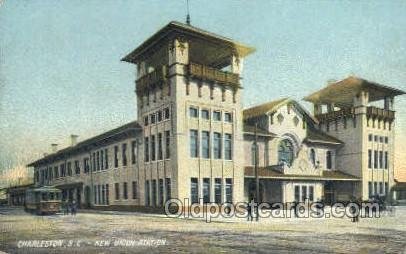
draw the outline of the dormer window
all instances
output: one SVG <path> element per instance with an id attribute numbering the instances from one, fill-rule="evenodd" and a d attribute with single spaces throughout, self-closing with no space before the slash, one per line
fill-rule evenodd
<path id="1" fill-rule="evenodd" d="M 331 151 L 327 151 L 326 156 L 326 168 L 328 169 L 332 169 L 332 153 Z"/>
<path id="2" fill-rule="evenodd" d="M 312 148 L 310 151 L 310 160 L 313 165 L 316 166 L 316 154 L 314 149 Z"/>

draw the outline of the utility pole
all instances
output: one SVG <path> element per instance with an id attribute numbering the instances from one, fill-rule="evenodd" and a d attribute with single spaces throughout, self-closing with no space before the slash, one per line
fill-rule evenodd
<path id="1" fill-rule="evenodd" d="M 256 221 L 260 220 L 259 219 L 259 210 L 258 206 L 259 202 L 259 192 L 260 194 L 259 187 L 259 180 L 258 163 L 259 157 L 258 148 L 258 144 L 257 127 L 257 123 L 255 123 L 254 143 L 255 149 L 255 163 L 254 165 L 255 169 L 256 187 L 256 204 L 257 202 L 256 210 L 257 212 L 256 217 Z"/>

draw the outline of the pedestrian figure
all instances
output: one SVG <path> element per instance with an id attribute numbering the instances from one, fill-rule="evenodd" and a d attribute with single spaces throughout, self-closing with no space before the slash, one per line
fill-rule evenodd
<path id="1" fill-rule="evenodd" d="M 74 216 L 76 216 L 77 206 L 77 204 L 75 200 L 73 200 L 72 203 L 71 210 L 71 214 Z"/>
<path id="2" fill-rule="evenodd" d="M 247 213 L 248 211 L 247 221 L 253 221 L 252 209 L 251 205 L 252 201 L 251 203 L 247 203 Z"/>
<path id="3" fill-rule="evenodd" d="M 63 200 L 61 206 L 63 213 L 63 215 L 67 215 L 67 204 L 66 200 Z"/>
<path id="4" fill-rule="evenodd" d="M 357 209 L 356 209 L 355 205 L 357 205 L 357 201 L 356 201 L 355 197 L 351 197 L 350 201 L 353 205 L 350 207 L 350 211 L 351 221 L 354 223 L 358 221 L 359 211 L 357 213 Z"/>

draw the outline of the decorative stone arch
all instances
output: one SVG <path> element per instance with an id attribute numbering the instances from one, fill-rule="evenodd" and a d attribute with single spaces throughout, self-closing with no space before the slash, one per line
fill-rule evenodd
<path id="1" fill-rule="evenodd" d="M 293 145 L 294 149 L 294 153 L 295 157 L 297 157 L 299 150 L 299 149 L 301 145 L 299 137 L 294 133 L 286 133 L 281 136 L 281 140 L 288 139 Z"/>

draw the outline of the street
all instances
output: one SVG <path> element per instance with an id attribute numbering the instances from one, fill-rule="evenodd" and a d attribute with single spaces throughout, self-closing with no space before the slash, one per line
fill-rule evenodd
<path id="1" fill-rule="evenodd" d="M 180 219 L 168 218 L 163 215 L 158 215 L 122 212 L 79 212 L 77 216 L 66 215 L 36 216 L 26 213 L 20 208 L 0 207 L 0 214 L 1 235 L 0 244 L 0 250 L 9 253 L 148 253 L 174 252 L 183 253 L 190 252 L 201 253 L 206 252 L 245 253 L 249 252 L 268 253 L 285 253 L 295 251 L 303 253 L 383 253 L 406 253 L 406 208 L 398 208 L 395 215 L 378 218 L 361 219 L 359 223 L 353 223 L 348 219 L 264 219 L 259 222 L 248 222 L 244 220 L 218 219 L 210 223 L 195 219 Z"/>

